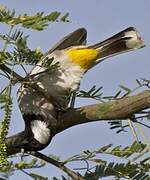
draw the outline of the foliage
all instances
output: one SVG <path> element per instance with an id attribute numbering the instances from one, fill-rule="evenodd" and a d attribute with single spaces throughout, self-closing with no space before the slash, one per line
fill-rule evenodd
<path id="1" fill-rule="evenodd" d="M 97 180 L 106 177 L 113 177 L 113 179 L 118 179 L 122 178 L 127 179 L 131 179 L 135 180 L 140 179 L 142 180 L 150 178 L 149 174 L 150 170 L 150 166 L 149 162 L 150 156 L 149 146 L 146 145 L 141 143 L 134 142 L 131 146 L 123 147 L 119 146 L 113 147 L 113 145 L 111 144 L 101 147 L 99 149 L 92 151 L 87 150 L 80 154 L 75 155 L 69 158 L 63 162 L 64 164 L 79 161 L 85 162 L 85 167 L 80 168 L 76 168 L 76 170 L 80 171 L 84 171 L 84 176 L 82 177 L 86 180 Z M 114 159 L 112 161 L 106 160 L 104 155 L 109 155 L 110 159 Z M 68 178 L 62 177 L 62 179 L 66 179 Z M 54 179 L 57 180 L 56 176 Z M 94 162 L 94 167 L 93 165 Z"/>
<path id="2" fill-rule="evenodd" d="M 95 84 L 94 86 L 87 91 L 81 90 L 78 92 L 76 96 L 78 97 L 85 98 L 90 98 L 98 100 L 102 99 L 101 98 L 103 93 L 101 92 L 99 91 L 101 91 L 103 87 L 96 88 Z"/>
<path id="3" fill-rule="evenodd" d="M 14 174 L 14 172 L 19 170 L 23 173 L 29 176 L 34 179 L 45 180 L 49 178 L 46 177 L 42 177 L 44 176 L 39 175 L 36 173 L 29 173 L 25 170 L 33 169 L 32 170 L 41 168 L 45 167 L 46 163 L 44 160 L 40 160 L 36 158 L 29 159 L 28 156 L 23 156 L 20 161 L 16 162 L 17 163 L 13 162 L 11 164 L 11 168 L 10 168 L 12 173 L 10 174 Z M 51 154 L 49 154 L 49 157 L 54 159 L 55 160 L 59 160 L 59 157 Z M 10 158 L 12 158 L 16 157 L 14 156 L 12 157 Z"/>
<path id="4" fill-rule="evenodd" d="M 0 125 L 0 168 L 1 170 L 9 165 L 8 164 L 6 157 L 7 157 L 6 149 L 6 146 L 4 142 L 6 136 L 8 132 L 10 120 L 12 108 L 12 103 L 10 95 L 10 86 L 8 86 L 8 87 L 4 89 L 4 90 L 0 95 L 0 100 L 1 108 L 4 112 L 4 117 Z"/>
<path id="5" fill-rule="evenodd" d="M 120 146 L 113 147 L 112 144 L 107 145 L 100 148 L 94 151 L 88 151 L 90 150 L 85 151 L 82 153 L 74 156 L 67 159 L 67 160 L 63 162 L 66 163 L 74 161 L 85 161 L 87 167 L 79 169 L 81 170 L 85 170 L 84 180 L 85 179 L 91 179 L 95 180 L 104 177 L 113 176 L 116 180 L 118 177 L 118 179 L 122 177 L 126 179 L 135 179 L 135 180 L 139 178 L 143 179 L 149 177 L 150 167 L 149 161 L 150 153 L 149 148 L 147 145 L 140 143 L 135 142 L 130 146 L 124 147 L 124 148 Z M 116 161 L 115 159 L 111 162 L 105 161 L 105 160 L 101 158 L 106 156 L 100 156 L 100 159 L 99 156 L 100 154 L 105 155 L 109 155 L 116 158 Z M 96 163 L 96 166 L 95 166 L 91 168 L 89 162 L 90 161 Z M 123 159 L 118 162 L 114 162 L 117 161 L 117 158 L 121 158 Z"/>
<path id="6" fill-rule="evenodd" d="M 149 147 L 148 145 L 136 142 L 132 142 L 134 143 L 129 146 L 124 147 L 120 146 L 115 146 L 115 147 L 111 144 L 106 145 L 101 147 L 96 150 L 92 151 L 88 150 L 84 151 L 81 153 L 73 156 L 69 158 L 62 162 L 62 164 L 70 164 L 73 162 L 84 162 L 86 166 L 79 168 L 80 167 L 75 168 L 73 168 L 79 172 L 81 171 L 83 175 L 84 174 L 83 178 L 89 180 L 87 179 L 94 180 L 98 180 L 99 178 L 108 177 L 114 177 L 114 179 L 120 179 L 120 178 L 137 180 L 138 179 L 144 180 L 149 178 L 150 166 L 149 162 L 150 158 L 150 154 Z M 42 168 L 47 164 L 43 161 L 39 161 L 39 160 L 35 158 L 29 161 L 24 158 L 20 162 L 12 164 L 12 171 L 14 172 L 18 170 L 20 170 L 27 175 L 33 178 L 35 180 L 37 176 L 40 179 L 45 179 L 49 177 L 43 177 L 34 173 L 27 173 L 26 170 L 29 169 Z M 48 156 L 56 160 L 59 160 L 58 156 L 50 155 Z M 106 156 L 109 156 L 111 160 L 105 160 Z M 63 176 L 62 175 L 62 180 L 68 179 L 67 177 Z M 57 177 L 53 177 L 54 180 L 58 180 L 58 178 Z"/>
<path id="7" fill-rule="evenodd" d="M 149 177 L 149 175 L 142 172 L 142 168 L 139 168 L 139 164 L 132 164 L 129 162 L 127 163 L 107 163 L 103 165 L 104 164 L 97 165 L 94 170 L 94 172 L 87 172 L 85 175 L 85 179 L 90 180 L 98 180 L 98 179 L 103 177 L 114 176 L 119 179 L 120 178 L 132 179 L 134 180 L 141 179 L 145 179 Z"/>
<path id="8" fill-rule="evenodd" d="M 140 78 L 142 79 L 136 79 L 136 87 L 133 89 L 130 88 L 124 85 L 120 85 L 120 89 L 113 95 L 109 96 L 105 96 L 102 94 L 104 94 L 102 90 L 104 88 L 101 86 L 97 88 L 95 85 L 93 86 L 88 90 L 80 90 L 76 95 L 76 97 L 85 98 L 91 98 L 99 101 L 106 102 L 112 100 L 110 101 L 115 100 L 119 100 L 127 96 L 127 95 L 131 95 L 132 94 L 136 91 L 142 89 L 140 88 L 146 87 L 146 89 L 149 89 L 150 87 L 150 81 L 144 78 Z"/>
<path id="9" fill-rule="evenodd" d="M 39 50 L 39 49 L 32 50 L 31 51 L 27 45 L 27 40 L 28 36 L 24 36 L 22 31 L 20 30 L 15 30 L 13 33 L 12 30 L 10 34 L 2 35 L 0 35 L 0 39 L 6 42 L 7 42 L 8 45 L 12 45 L 14 47 L 12 52 L 2 51 L 0 53 L 0 63 L 2 64 L 6 63 L 10 65 L 23 64 L 29 64 L 34 65 L 38 62 L 42 55 L 42 54 Z"/>
<path id="10" fill-rule="evenodd" d="M 48 22 L 68 22 L 67 17 L 68 19 L 69 13 L 67 13 L 62 16 L 61 17 L 61 13 L 57 11 L 51 13 L 47 15 L 44 15 L 44 12 L 39 12 L 34 15 L 31 16 L 26 14 L 21 15 L 17 16 L 16 15 L 15 10 L 13 10 L 11 11 L 6 8 L 2 6 L 0 6 L 0 21 L 1 23 L 5 23 L 11 26 L 21 25 L 22 27 L 27 28 L 28 28 L 40 31 L 45 29 L 48 25 Z"/>

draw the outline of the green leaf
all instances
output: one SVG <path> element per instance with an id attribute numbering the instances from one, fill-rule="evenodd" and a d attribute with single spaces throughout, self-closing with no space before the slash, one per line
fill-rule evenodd
<path id="1" fill-rule="evenodd" d="M 53 12 L 47 16 L 48 20 L 51 21 L 56 21 L 60 15 L 61 13 L 56 11 L 54 12 Z"/>
<path id="2" fill-rule="evenodd" d="M 140 169 L 138 165 L 134 164 L 129 163 L 131 162 L 125 163 L 119 163 L 109 162 L 111 163 L 97 165 L 94 170 L 95 171 L 91 172 L 87 171 L 85 174 L 84 178 L 87 180 L 99 180 L 97 179 L 105 177 L 114 176 L 116 178 L 134 179 L 135 180 L 149 177 L 149 175 L 143 172 L 142 173 L 142 169 Z"/>
<path id="3" fill-rule="evenodd" d="M 68 22 L 70 20 L 67 20 L 67 19 L 69 15 L 69 13 L 66 13 L 65 15 L 61 17 L 60 21 L 64 22 Z"/>
<path id="4" fill-rule="evenodd" d="M 121 90 L 119 91 L 114 95 L 114 99 L 118 98 L 118 97 L 121 93 L 122 91 Z"/>
<path id="5" fill-rule="evenodd" d="M 129 125 L 124 125 L 123 126 L 124 122 L 120 120 L 116 121 L 117 120 L 108 122 L 109 126 L 110 124 L 110 129 L 115 129 L 116 130 L 117 129 L 116 133 L 125 132 L 126 132 L 125 128 Z"/>
<path id="6" fill-rule="evenodd" d="M 94 86 L 92 86 L 89 90 L 85 91 L 83 90 L 79 91 L 79 94 L 78 92 L 77 97 L 79 97 L 86 98 L 84 97 L 88 98 L 92 98 L 95 99 L 100 100 L 103 93 L 100 92 L 103 87 L 96 88 L 95 84 Z"/>
<path id="7" fill-rule="evenodd" d="M 125 86 L 121 85 L 120 84 L 120 88 L 124 90 L 128 93 L 130 93 L 132 90 Z"/>
<path id="8" fill-rule="evenodd" d="M 46 15 L 45 16 L 43 12 L 39 12 L 34 15 L 30 16 L 26 14 L 21 15 L 17 16 L 16 15 L 14 10 L 11 11 L 9 10 L 5 7 L 1 6 L 0 11 L 0 21 L 1 23 L 5 23 L 12 26 L 19 25 L 20 25 L 25 28 L 28 28 L 40 31 L 45 29 L 46 28 L 47 28 L 49 22 L 68 22 L 68 20 L 66 20 L 69 15 L 67 12 L 66 14 L 61 16 L 61 12 L 56 11 L 49 13 L 51 14 Z"/>
<path id="9" fill-rule="evenodd" d="M 29 177 L 30 176 L 35 179 L 38 180 L 48 180 L 48 177 L 44 177 L 40 175 L 33 173 L 29 173 Z"/>
<path id="10" fill-rule="evenodd" d="M 112 144 L 111 144 L 104 146 L 97 150 L 97 152 L 102 153 L 106 151 L 112 147 Z"/>
<path id="11" fill-rule="evenodd" d="M 139 87 L 143 86 L 141 82 L 137 79 L 136 80 L 136 81 L 139 86 Z"/>

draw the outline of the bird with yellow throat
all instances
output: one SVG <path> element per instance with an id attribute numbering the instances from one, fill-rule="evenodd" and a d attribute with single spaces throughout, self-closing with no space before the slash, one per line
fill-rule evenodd
<path id="1" fill-rule="evenodd" d="M 14 147 L 21 147 L 27 150 L 40 150 L 44 148 L 48 145 L 52 138 L 55 134 L 55 127 L 57 123 L 58 111 L 67 108 L 69 103 L 68 94 L 71 94 L 79 90 L 81 80 L 84 74 L 90 69 L 107 58 L 126 52 L 130 51 L 144 47 L 144 42 L 141 38 L 136 29 L 132 27 L 130 27 L 104 41 L 90 46 L 86 46 L 87 31 L 83 28 L 78 29 L 70 34 L 64 38 L 42 57 L 38 64 L 34 67 L 29 75 L 32 76 L 32 80 L 36 85 L 37 88 L 33 88 L 32 86 L 23 85 L 19 88 L 18 93 L 18 100 L 19 106 L 23 116 L 25 123 L 25 129 L 20 135 L 20 140 L 14 141 Z M 50 69 L 42 66 L 43 62 L 47 60 L 53 59 L 52 64 L 58 64 L 58 68 Z"/>

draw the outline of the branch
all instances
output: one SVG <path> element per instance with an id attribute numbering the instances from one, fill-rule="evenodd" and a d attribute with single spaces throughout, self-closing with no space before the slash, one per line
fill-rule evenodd
<path id="1" fill-rule="evenodd" d="M 10 69 L 10 68 L 3 64 L 0 64 L 0 69 L 5 72 L 6 72 L 10 75 L 12 75 L 14 79 L 13 78 L 14 82 L 16 82 L 23 79 L 23 77 L 18 74 L 14 71 Z"/>
<path id="2" fill-rule="evenodd" d="M 73 171 L 67 167 L 61 162 L 55 160 L 39 152 L 28 152 L 28 154 L 29 154 L 36 157 L 41 159 L 51 164 L 52 164 L 66 173 L 73 179 L 76 180 L 84 180 L 84 179 L 80 174 Z"/>
<path id="3" fill-rule="evenodd" d="M 130 118 L 137 112 L 141 111 L 145 109 L 150 108 L 150 90 L 146 90 L 134 96 L 126 97 L 124 98 L 119 100 L 115 100 L 110 102 L 96 104 L 80 107 L 75 109 L 71 109 L 66 112 L 59 117 L 57 132 L 58 133 L 62 131 L 75 125 L 81 124 L 89 122 L 99 121 L 106 120 L 106 121 L 111 120 L 120 120 L 120 119 L 124 120 Z"/>

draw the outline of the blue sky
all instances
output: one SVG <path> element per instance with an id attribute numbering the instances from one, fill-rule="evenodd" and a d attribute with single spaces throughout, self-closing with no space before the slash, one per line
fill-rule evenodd
<path id="1" fill-rule="evenodd" d="M 69 18 L 72 22 L 68 23 L 53 23 L 44 31 L 40 32 L 25 30 L 26 34 L 30 34 L 29 45 L 32 48 L 40 47 L 43 51 L 47 50 L 61 38 L 70 32 L 80 27 L 85 27 L 88 32 L 88 44 L 96 43 L 96 42 L 101 41 L 110 36 L 130 26 L 136 27 L 144 39 L 146 44 L 146 48 L 111 58 L 100 64 L 87 73 L 83 79 L 81 86 L 81 89 L 91 88 L 94 85 L 103 86 L 104 95 L 111 95 L 115 93 L 119 87 L 120 84 L 133 88 L 136 86 L 135 80 L 142 77 L 145 78 L 150 79 L 149 71 L 150 63 L 149 57 L 150 47 L 150 25 L 149 21 L 150 17 L 149 9 L 150 5 L 150 1 L 144 0 L 140 1 L 134 0 L 128 0 L 124 1 L 116 0 L 72 0 L 46 0 L 42 1 L 38 0 L 23 1 L 17 0 L 0 0 L 0 4 L 4 5 L 11 9 L 15 9 L 17 14 L 26 13 L 31 14 L 35 14 L 36 12 L 43 11 L 47 14 L 52 11 L 69 12 L 70 14 Z M 117 136 L 114 131 L 109 130 L 108 123 L 98 122 L 96 123 L 91 123 L 78 126 L 69 129 L 57 135 L 53 139 L 51 143 L 43 152 L 46 153 L 51 153 L 60 156 L 62 160 L 72 155 L 87 149 L 94 149 L 102 145 L 112 143 L 116 145 L 121 144 L 126 145 L 130 144 L 133 138 L 130 132 L 121 134 Z M 12 118 L 10 134 L 22 130 L 24 126 L 20 113 L 17 107 L 17 103 L 15 102 L 14 112 Z M 56 168 L 50 165 L 47 166 L 47 167 L 41 170 L 34 170 L 42 175 L 53 177 L 54 175 L 58 177 L 60 176 L 60 171 Z M 10 178 L 11 180 L 22 179 L 28 180 L 29 178 L 18 171 L 17 173 Z M 76 106 L 79 106 L 87 104 L 95 103 L 95 101 L 81 99 L 76 101 Z M 150 140 L 150 136 L 147 132 L 147 136 Z M 3 28 L 1 28 L 0 32 L 3 32 Z"/>

